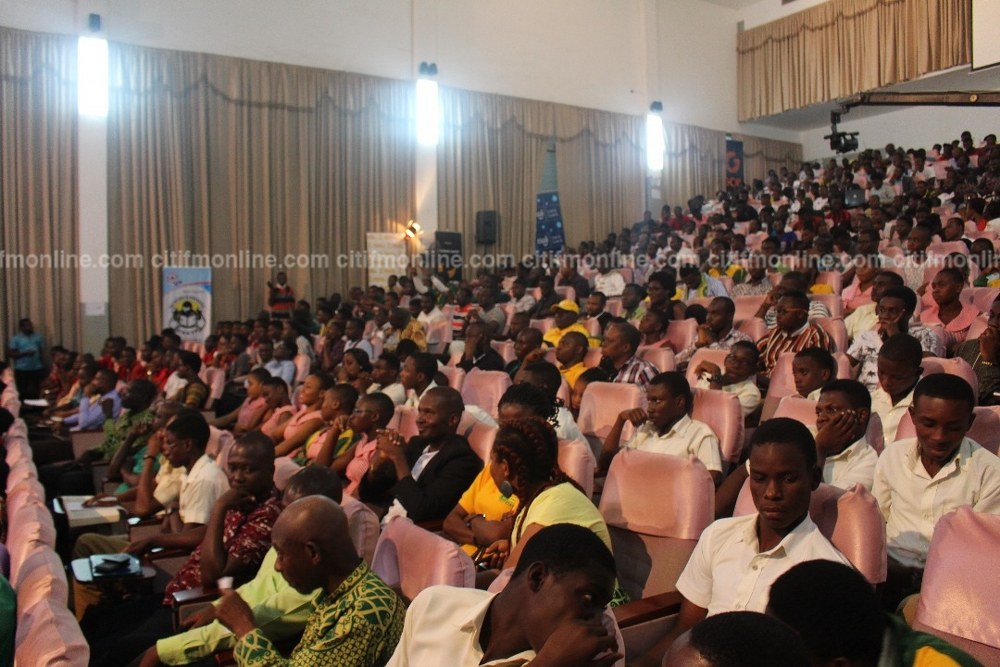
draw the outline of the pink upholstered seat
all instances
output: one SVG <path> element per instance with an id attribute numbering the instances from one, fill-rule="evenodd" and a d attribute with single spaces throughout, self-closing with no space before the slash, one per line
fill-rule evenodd
<path id="1" fill-rule="evenodd" d="M 987 318 L 980 316 L 974 320 L 967 333 L 967 340 L 977 339 L 987 327 Z"/>
<path id="2" fill-rule="evenodd" d="M 743 442 L 744 424 L 742 408 L 736 395 L 719 390 L 703 389 L 695 389 L 691 417 L 708 425 L 718 437 L 723 461 L 734 463 L 739 460 Z"/>
<path id="3" fill-rule="evenodd" d="M 760 307 L 766 298 L 766 295 L 755 295 L 751 296 L 733 297 L 735 308 L 734 323 L 738 324 L 753 317 Z"/>
<path id="4" fill-rule="evenodd" d="M 59 558 L 51 548 L 39 544 L 31 550 L 19 570 L 18 578 L 12 580 L 11 585 L 16 591 L 18 608 L 27 609 L 43 599 L 48 599 L 66 604 L 68 596 L 68 586 L 65 571 Z"/>
<path id="5" fill-rule="evenodd" d="M 783 417 L 792 418 L 806 426 L 814 428 L 816 425 L 816 414 L 815 412 L 817 401 L 810 400 L 799 396 L 785 396 L 780 402 L 774 413 L 773 418 Z"/>
<path id="6" fill-rule="evenodd" d="M 714 486 L 710 475 L 700 461 L 641 451 L 623 450 L 613 459 L 600 501 L 600 509 L 611 534 L 620 583 L 634 600 L 675 590 L 676 581 L 702 532 L 714 519 Z"/>
<path id="7" fill-rule="evenodd" d="M 921 361 L 924 376 L 939 373 L 946 373 L 952 375 L 956 375 L 967 381 L 972 388 L 975 395 L 978 396 L 978 379 L 973 369 L 964 359 L 958 358 L 954 358 L 924 357 Z"/>
<path id="8" fill-rule="evenodd" d="M 842 290 L 842 273 L 838 271 L 820 271 L 817 275 L 816 283 L 830 285 L 834 293 L 838 298 Z"/>
<path id="9" fill-rule="evenodd" d="M 294 386 L 297 387 L 304 383 L 309 374 L 311 367 L 311 361 L 308 355 L 298 354 L 293 358 L 296 369 L 294 380 Z"/>
<path id="10" fill-rule="evenodd" d="M 598 439 L 602 442 L 609 432 L 615 420 L 620 412 L 631 407 L 641 407 L 644 403 L 644 396 L 640 387 L 631 384 L 603 382 L 591 382 L 582 396 L 578 422 L 578 426 L 584 435 Z M 623 438 L 631 437 L 632 427 L 628 425 L 623 433 Z"/>
<path id="11" fill-rule="evenodd" d="M 885 581 L 887 564 L 885 522 L 874 496 L 860 484 L 847 491 L 821 483 L 811 497 L 810 516 L 821 532 L 854 566 L 871 583 L 876 584 Z M 742 516 L 756 512 L 748 481 L 743 485 L 734 510 L 734 516 Z"/>
<path id="12" fill-rule="evenodd" d="M 209 387 L 209 396 L 204 405 L 205 410 L 211 409 L 215 401 L 222 397 L 225 384 L 225 372 L 223 369 L 210 367 L 202 369 L 204 375 L 203 380 Z M 305 360 L 309 361 L 307 355 Z"/>
<path id="13" fill-rule="evenodd" d="M 676 367 L 674 352 L 670 348 L 651 346 L 645 346 L 638 349 L 637 355 L 642 359 L 650 363 L 654 366 L 661 372 L 673 371 Z"/>
<path id="14" fill-rule="evenodd" d="M 18 609 L 17 631 L 15 637 L 15 664 L 34 667 L 85 667 L 89 662 L 90 652 L 89 647 L 72 613 L 66 607 L 65 603 L 44 599 L 26 609 Z"/>
<path id="15" fill-rule="evenodd" d="M 462 397 L 466 405 L 471 404 L 476 405 L 481 408 L 495 419 L 498 414 L 498 403 L 502 395 L 513 384 L 510 377 L 505 371 L 485 371 L 474 368 L 466 374 L 461 390 Z"/>
<path id="16" fill-rule="evenodd" d="M 503 359 L 506 365 L 516 359 L 516 355 L 514 349 L 514 341 L 491 341 L 491 346 Z"/>
<path id="17" fill-rule="evenodd" d="M 624 309 L 620 298 L 612 298 L 607 301 L 605 308 L 608 313 L 616 317 L 620 317 Z"/>
<path id="18" fill-rule="evenodd" d="M 283 491 L 287 486 L 290 479 L 302 469 L 300 465 L 287 456 L 275 458 L 273 480 L 275 485 L 279 491 Z"/>
<path id="19" fill-rule="evenodd" d="M 465 435 L 471 447 L 482 460 L 485 463 L 489 461 L 493 444 L 499 427 L 491 426 L 474 418 L 468 420 L 469 428 L 465 431 Z M 460 432 L 463 426 L 460 424 Z"/>
<path id="20" fill-rule="evenodd" d="M 556 286 L 554 290 L 560 297 L 560 299 L 567 300 L 576 301 L 576 293 L 574 288 L 570 286 Z"/>
<path id="21" fill-rule="evenodd" d="M 824 304 L 827 308 L 833 318 L 843 318 L 843 302 L 838 292 L 830 294 L 810 294 L 810 301 L 816 301 Z"/>
<path id="22" fill-rule="evenodd" d="M 542 319 L 531 319 L 529 322 L 530 327 L 540 330 L 543 334 L 547 332 L 555 326 L 553 318 L 549 317 Z"/>
<path id="23" fill-rule="evenodd" d="M 428 327 L 427 339 L 436 341 L 434 344 L 429 346 L 428 351 L 434 354 L 439 354 L 446 350 L 453 338 L 453 328 L 450 315 L 445 318 L 434 322 Z"/>
<path id="24" fill-rule="evenodd" d="M 813 321 L 827 332 L 834 342 L 836 352 L 845 352 L 848 348 L 848 337 L 846 327 L 842 318 L 838 317 L 829 317 L 827 318 L 818 318 Z"/>
<path id="25" fill-rule="evenodd" d="M 447 585 L 472 588 L 475 584 L 475 565 L 469 556 L 455 543 L 415 525 L 407 518 L 395 518 L 384 528 L 376 546 L 371 568 L 389 585 L 397 589 L 406 600 L 411 600 L 424 589 L 434 585 Z"/>
<path id="26" fill-rule="evenodd" d="M 1000 665 L 1000 616 L 997 612 L 997 600 L 1000 596 L 1000 577 L 997 568 L 997 546 L 1000 542 L 1000 517 L 976 512 L 966 505 L 946 515 L 937 522 L 926 562 L 914 627 L 942 637 L 987 665 Z"/>
<path id="27" fill-rule="evenodd" d="M 698 324 L 696 320 L 692 318 L 682 320 L 671 320 L 668 325 L 666 336 L 675 350 L 684 350 L 688 345 L 693 344 L 697 337 L 697 330 Z"/>
<path id="28" fill-rule="evenodd" d="M 757 317 L 750 317 L 740 322 L 736 329 L 747 334 L 754 342 L 758 341 L 766 335 L 768 331 L 765 321 L 761 318 Z"/>
<path id="29" fill-rule="evenodd" d="M 394 429 L 407 439 L 417 434 L 416 419 L 416 408 L 400 405 L 395 407 L 394 415 L 387 428 Z"/>
<path id="30" fill-rule="evenodd" d="M 688 364 L 685 376 L 690 386 L 693 387 L 698 379 L 694 372 L 703 361 L 707 361 L 716 364 L 720 369 L 724 371 L 725 358 L 729 355 L 727 350 L 717 350 L 705 348 L 699 348 L 692 356 Z"/>
<path id="31" fill-rule="evenodd" d="M 596 367 L 600 362 L 602 358 L 601 347 L 588 347 L 587 351 L 584 358 L 584 365 L 588 368 Z"/>
<path id="32" fill-rule="evenodd" d="M 345 494 L 341 502 L 341 506 L 347 518 L 349 531 L 353 543 L 358 553 L 369 565 L 372 563 L 375 550 L 380 533 L 380 524 L 378 516 L 365 504 L 353 497 Z"/>
<path id="33" fill-rule="evenodd" d="M 233 434 L 229 431 L 210 426 L 210 436 L 205 452 L 218 463 L 220 455 L 223 451 L 228 452 L 235 440 Z"/>
<path id="34" fill-rule="evenodd" d="M 448 379 L 448 383 L 451 388 L 461 391 L 466 374 L 464 370 L 455 367 L 445 366 L 438 369 Z"/>
<path id="35" fill-rule="evenodd" d="M 574 481 L 582 487 L 584 495 L 589 498 L 593 496 L 594 476 L 597 464 L 594 454 L 588 443 L 582 440 L 563 440 L 559 440 L 558 461 L 559 467 Z"/>
<path id="36" fill-rule="evenodd" d="M 6 544 L 11 560 L 11 581 L 21 581 L 21 568 L 25 565 L 30 552 L 39 547 L 45 547 L 51 550 L 55 547 L 56 531 L 50 514 L 43 504 L 31 503 L 20 508 L 17 512 L 10 515 L 8 525 L 8 536 Z"/>

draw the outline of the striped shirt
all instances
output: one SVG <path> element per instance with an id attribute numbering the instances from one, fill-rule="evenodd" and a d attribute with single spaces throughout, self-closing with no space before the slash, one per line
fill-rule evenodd
<path id="1" fill-rule="evenodd" d="M 775 328 L 757 342 L 757 346 L 761 354 L 761 359 L 765 374 L 770 375 L 780 355 L 786 352 L 798 352 L 809 347 L 820 347 L 833 352 L 835 347 L 829 334 L 815 323 L 809 322 L 797 331 L 790 334 L 780 329 Z"/>

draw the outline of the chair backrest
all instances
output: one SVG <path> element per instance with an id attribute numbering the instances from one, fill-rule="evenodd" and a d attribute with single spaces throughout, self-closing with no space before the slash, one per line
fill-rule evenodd
<path id="1" fill-rule="evenodd" d="M 220 462 L 220 455 L 225 451 L 228 457 L 228 452 L 235 440 L 233 434 L 229 431 L 209 425 L 210 435 L 209 440 L 206 446 L 205 453 L 214 460 L 221 466 L 225 462 Z"/>
<path id="2" fill-rule="evenodd" d="M 935 255 L 939 257 L 943 257 L 953 253 L 959 253 L 965 255 L 969 255 L 969 248 L 963 241 L 956 241 L 946 242 L 942 241 L 937 243 L 930 243 L 925 251 L 929 255 Z"/>
<path id="3" fill-rule="evenodd" d="M 611 534 L 620 583 L 634 600 L 674 590 L 676 581 L 702 532 L 714 520 L 714 484 L 704 465 L 698 460 L 640 451 L 623 450 L 613 459 L 602 493 L 599 508 Z"/>
<path id="4" fill-rule="evenodd" d="M 620 412 L 631 407 L 642 407 L 644 400 L 643 390 L 636 385 L 622 383 L 600 382 L 591 382 L 582 396 L 578 425 L 583 434 L 596 436 L 603 440 L 607 435 Z M 628 436 L 623 432 L 623 438 Z"/>
<path id="5" fill-rule="evenodd" d="M 1000 579 L 996 575 L 996 545 L 1000 543 L 1000 517 L 973 511 L 969 506 L 963 506 L 939 519 L 934 530 L 923 575 L 921 594 L 914 621 L 914 628 L 942 637 L 987 665 L 1000 664 L 1000 627 L 997 623 L 996 602 L 1000 595 Z"/>
<path id="6" fill-rule="evenodd" d="M 388 426 L 401 434 L 404 438 L 408 439 L 417 434 L 416 418 L 417 414 L 416 408 L 400 405 L 395 407 L 394 415 Z"/>
<path id="7" fill-rule="evenodd" d="M 438 369 L 448 380 L 449 386 L 454 389 L 461 391 L 466 374 L 464 370 L 456 367 L 446 366 Z"/>
<path id="8" fill-rule="evenodd" d="M 695 388 L 691 417 L 708 425 L 719 439 L 722 460 L 735 463 L 740 459 L 744 432 L 744 422 L 742 408 L 736 395 L 720 390 Z"/>
<path id="9" fill-rule="evenodd" d="M 293 360 L 296 370 L 294 378 L 294 384 L 296 387 L 304 383 L 311 369 L 311 360 L 308 355 L 300 354 L 296 354 Z"/>
<path id="10" fill-rule="evenodd" d="M 513 384 L 510 377 L 505 371 L 485 371 L 474 368 L 466 374 L 461 390 L 463 401 L 467 404 L 477 405 L 495 419 L 498 414 L 498 403 L 503 394 Z"/>
<path id="11" fill-rule="evenodd" d="M 674 351 L 666 347 L 648 346 L 638 348 L 637 357 L 650 363 L 654 366 L 661 372 L 673 371 L 676 367 Z"/>
<path id="12" fill-rule="evenodd" d="M 422 590 L 435 585 L 446 585 L 470 588 L 475 585 L 475 564 L 458 544 L 417 526 L 406 517 L 393 519 L 383 530 L 376 546 L 372 562 L 372 569 L 390 586 L 400 591 L 404 599 L 411 602 Z"/>
<path id="13" fill-rule="evenodd" d="M 592 368 L 600 364 L 602 357 L 602 351 L 600 347 L 588 347 L 583 363 L 588 368 Z"/>
<path id="14" fill-rule="evenodd" d="M 967 333 L 966 340 L 978 339 L 981 334 L 987 329 L 987 319 L 983 316 L 979 316 L 972 323 Z"/>
<path id="15" fill-rule="evenodd" d="M 18 608 L 17 628 L 15 638 L 15 665 L 58 665 L 62 667 L 84 667 L 89 664 L 90 652 L 89 646 L 75 618 L 63 602 L 45 599 L 26 609 Z"/>
<path id="16" fill-rule="evenodd" d="M 671 320 L 668 324 L 666 336 L 675 350 L 682 350 L 696 341 L 698 324 L 694 318 L 689 318 L 684 320 Z"/>
<path id="17" fill-rule="evenodd" d="M 885 581 L 887 564 L 885 521 L 877 502 L 868 490 L 860 484 L 847 491 L 822 483 L 811 495 L 810 517 L 824 536 L 874 585 Z M 734 511 L 734 516 L 744 516 L 755 512 L 748 479 L 742 487 Z"/>
<path id="18" fill-rule="evenodd" d="M 530 319 L 529 324 L 530 328 L 535 328 L 539 330 L 544 334 L 554 327 L 554 319 L 550 317 L 542 319 Z"/>
<path id="19" fill-rule="evenodd" d="M 514 341 L 497 341 L 493 340 L 490 344 L 493 350 L 500 354 L 506 364 L 508 364 L 516 359 L 516 355 L 514 349 Z"/>
<path id="20" fill-rule="evenodd" d="M 758 341 L 766 335 L 768 331 L 766 323 L 762 318 L 756 317 L 751 317 L 742 321 L 737 327 L 738 330 L 748 335 L 754 342 Z"/>
<path id="21" fill-rule="evenodd" d="M 961 358 L 952 358 L 924 357 L 921 361 L 921 365 L 923 369 L 923 376 L 939 373 L 946 373 L 952 375 L 956 375 L 967 381 L 972 388 L 975 396 L 979 395 L 978 377 L 968 362 Z"/>
<path id="22" fill-rule="evenodd" d="M 839 291 L 832 294 L 814 294 L 810 295 L 810 300 L 822 303 L 826 306 L 832 317 L 837 318 L 843 318 L 843 303 Z"/>
<path id="23" fill-rule="evenodd" d="M 53 550 L 43 545 L 39 545 L 30 551 L 19 571 L 19 578 L 10 583 L 16 589 L 17 607 L 26 609 L 43 599 L 48 599 L 66 604 L 68 597 L 68 587 L 66 575 L 62 563 Z"/>
<path id="24" fill-rule="evenodd" d="M 583 489 L 583 493 L 589 498 L 593 497 L 594 479 L 597 462 L 589 444 L 581 439 L 570 440 L 560 439 L 558 449 L 558 462 L 560 469 Z"/>
<path id="25" fill-rule="evenodd" d="M 608 313 L 616 317 L 620 317 L 624 310 L 621 299 L 619 298 L 609 298 L 606 303 L 605 308 Z"/>
<path id="26" fill-rule="evenodd" d="M 773 417 L 775 411 L 783 398 L 797 394 L 792 369 L 792 362 L 796 353 L 786 352 L 779 355 L 771 372 L 770 384 L 763 404 L 761 422 Z"/>
<path id="27" fill-rule="evenodd" d="M 988 313 L 993 303 L 1000 294 L 1000 289 L 988 287 L 975 287 L 971 288 L 963 289 L 962 296 L 965 297 L 967 292 L 969 298 L 968 303 L 975 305 L 983 314 Z"/>
<path id="28" fill-rule="evenodd" d="M 819 284 L 825 284 L 831 286 L 833 293 L 839 297 L 842 290 L 842 273 L 837 271 L 818 271 L 816 282 Z"/>
<path id="29" fill-rule="evenodd" d="M 572 286 L 555 286 L 554 291 L 561 297 L 559 298 L 563 300 L 567 300 L 576 301 L 577 296 L 575 290 Z"/>
<path id="30" fill-rule="evenodd" d="M 787 396 L 781 399 L 773 415 L 773 418 L 785 417 L 793 419 L 808 427 L 814 428 L 816 425 L 816 414 L 815 412 L 817 401 L 810 400 L 799 396 Z"/>
<path id="31" fill-rule="evenodd" d="M 380 524 L 378 516 L 364 503 L 352 496 L 344 495 L 341 504 L 347 519 L 350 536 L 359 556 L 363 558 L 367 564 L 371 565 L 380 533 Z"/>
<path id="32" fill-rule="evenodd" d="M 703 361 L 707 361 L 716 364 L 720 369 L 724 370 L 725 359 L 730 352 L 726 350 L 718 350 L 706 348 L 701 348 L 696 350 L 690 359 L 687 368 L 685 376 L 690 386 L 694 387 L 698 379 L 695 372 L 698 367 Z"/>
<path id="33" fill-rule="evenodd" d="M 974 410 L 974 420 L 967 436 L 995 455 L 1000 451 L 1000 406 L 976 406 Z"/>
<path id="34" fill-rule="evenodd" d="M 846 352 L 848 348 L 848 338 L 846 326 L 842 317 L 826 317 L 824 318 L 817 318 L 814 322 L 828 333 L 833 341 L 835 347 L 834 351 L 841 352 Z"/>
<path id="35" fill-rule="evenodd" d="M 469 426 L 465 434 L 470 446 L 485 464 L 489 462 L 494 441 L 499 428 L 496 426 L 492 426 L 470 416 L 469 420 Z M 460 424 L 460 431 L 463 426 Z"/>
<path id="36" fill-rule="evenodd" d="M 428 350 L 436 355 L 442 353 L 453 339 L 453 328 L 450 316 L 447 317 L 433 322 L 429 325 L 427 335 L 428 339 L 436 341 L 433 348 Z"/>
<path id="37" fill-rule="evenodd" d="M 593 338 L 599 338 L 601 335 L 600 323 L 598 319 L 593 317 L 589 317 L 580 321 L 580 322 L 588 332 L 589 336 Z"/>
<path id="38" fill-rule="evenodd" d="M 766 298 L 767 294 L 756 295 L 735 297 L 732 299 L 735 305 L 734 324 L 737 324 L 753 317 L 760 307 Z"/>

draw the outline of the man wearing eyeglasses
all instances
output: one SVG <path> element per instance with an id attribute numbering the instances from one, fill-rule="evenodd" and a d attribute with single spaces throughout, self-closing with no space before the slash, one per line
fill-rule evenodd
<path id="1" fill-rule="evenodd" d="M 768 381 L 779 356 L 786 352 L 797 352 L 808 347 L 819 347 L 835 352 L 835 346 L 828 332 L 816 324 L 808 320 L 810 303 L 808 296 L 801 291 L 785 291 L 775 307 L 776 327 L 756 343 L 761 355 L 763 381 Z"/>

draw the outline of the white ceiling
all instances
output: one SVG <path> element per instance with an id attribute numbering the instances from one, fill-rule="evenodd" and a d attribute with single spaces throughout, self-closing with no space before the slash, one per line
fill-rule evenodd
<path id="1" fill-rule="evenodd" d="M 941 92 L 964 91 L 1000 91 L 1000 66 L 973 72 L 966 66 L 877 90 L 887 92 Z M 799 132 L 829 126 L 831 111 L 837 110 L 841 104 L 835 101 L 817 104 L 754 120 L 753 123 Z M 853 108 L 844 116 L 845 120 L 854 120 L 871 117 L 899 110 L 897 106 L 862 106 Z"/>

